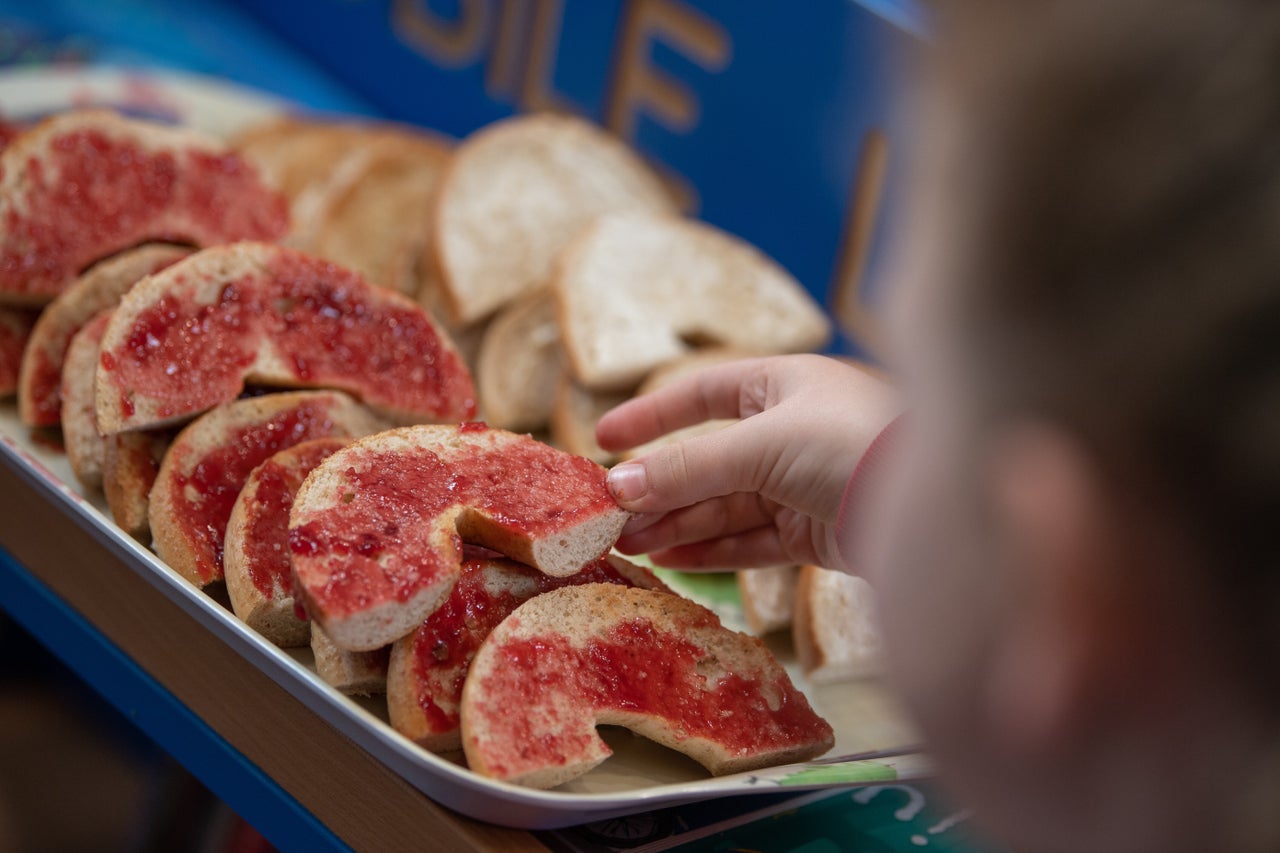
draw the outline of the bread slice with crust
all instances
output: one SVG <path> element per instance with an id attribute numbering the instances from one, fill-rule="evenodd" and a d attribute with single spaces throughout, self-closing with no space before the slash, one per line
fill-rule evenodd
<path id="1" fill-rule="evenodd" d="M 66 288 L 92 263 L 147 242 L 166 242 L 205 246 L 245 239 L 272 240 L 284 235 L 288 225 L 286 202 L 260 179 L 256 169 L 215 139 L 184 129 L 126 118 L 107 111 L 89 110 L 62 113 L 25 131 L 0 154 L 0 256 L 0 302 L 44 305 Z"/>
<path id="2" fill-rule="evenodd" d="M 63 361 L 71 339 L 82 326 L 101 311 L 115 308 L 124 294 L 140 279 L 173 263 L 191 253 L 190 249 L 174 245 L 150 244 L 127 251 L 96 264 L 79 277 L 44 309 L 35 325 L 22 360 L 18 391 L 19 415 L 28 426 L 54 426 L 59 423 L 61 407 L 60 389 Z"/>
<path id="3" fill-rule="evenodd" d="M 768 354 L 819 349 L 830 337 L 830 322 L 820 307 L 789 273 L 754 247 L 732 235 L 696 221 L 641 212 L 604 215 L 582 230 L 559 257 L 552 281 L 558 302 L 562 342 L 574 376 L 587 387 L 599 390 L 633 387 L 656 367 L 701 346 L 719 344 Z"/>
<path id="4" fill-rule="evenodd" d="M 235 502 L 252 469 L 281 450 L 312 439 L 335 436 L 352 437 L 368 434 L 386 426 L 351 397 L 337 391 L 280 393 L 244 399 L 218 407 L 185 427 L 167 451 L 151 493 L 149 516 L 156 553 L 178 573 L 199 587 L 223 579 L 223 556 L 225 532 Z"/>
<path id="5" fill-rule="evenodd" d="M 59 399 L 65 403 L 59 407 L 64 443 L 72 473 L 86 487 L 96 489 L 101 487 L 105 457 L 104 440 L 97 429 L 93 387 L 101 337 L 110 318 L 111 309 L 99 313 L 74 334 L 66 351 L 61 379 Z"/>
<path id="6" fill-rule="evenodd" d="M 335 264 L 290 249 L 262 243 L 239 243 L 203 250 L 137 283 L 125 297 L 104 334 L 96 387 L 99 429 L 105 434 L 175 423 L 239 395 L 246 383 L 279 387 L 332 388 L 353 394 L 378 413 L 399 422 L 456 421 L 473 415 L 476 399 L 469 372 L 446 335 L 420 306 L 403 296 L 374 287 L 357 274 Z"/>
<path id="7" fill-rule="evenodd" d="M 665 585 L 650 571 L 611 554 L 593 562 L 576 574 L 557 579 L 511 560 L 470 554 L 448 599 L 413 632 L 393 644 L 387 679 L 388 707 L 392 728 L 435 753 L 462 749 L 459 716 L 461 694 L 470 663 L 483 640 L 516 607 L 535 596 L 565 586 L 589 583 L 609 583 L 668 591 Z"/>
<path id="8" fill-rule="evenodd" d="M 859 577 L 810 565 L 801 567 L 797 583 L 793 627 L 793 638 L 797 656 L 807 677 L 818 684 L 858 679 L 878 674 L 882 668 L 881 637 L 876 618 L 874 593 L 867 582 Z"/>
<path id="9" fill-rule="evenodd" d="M 555 257 L 579 229 L 601 213 L 621 210 L 676 211 L 676 205 L 661 182 L 636 153 L 608 133 L 580 119 L 563 116 L 519 116 L 492 123 L 468 137 L 457 149 L 437 194 L 433 231 L 433 253 L 454 320 L 464 324 L 483 318 L 523 294 L 547 285 Z"/>
<path id="10" fill-rule="evenodd" d="M 165 454 L 177 433 L 171 429 L 152 430 L 120 433 L 102 438 L 105 446 L 102 475 L 103 490 L 115 523 L 135 539 L 145 544 L 151 544 L 149 517 L 150 495 Z"/>
<path id="11" fill-rule="evenodd" d="M 446 599 L 461 571 L 463 541 L 489 548 L 556 577 L 573 574 L 611 548 L 629 515 L 617 506 L 606 486 L 604 469 L 588 460 L 558 451 L 529 437 L 474 424 L 407 427 L 370 436 L 335 453 L 312 471 L 299 491 L 290 516 L 290 547 L 295 587 L 311 616 L 339 647 L 359 651 L 386 645 L 411 632 Z"/>
<path id="12" fill-rule="evenodd" d="M 712 611 L 672 594 L 605 583 L 562 588 L 533 598 L 515 610 L 484 640 L 471 665 L 462 694 L 461 723 L 464 748 L 469 767 L 482 776 L 537 788 L 555 787 L 588 771 L 610 756 L 610 749 L 595 731 L 596 725 L 619 725 L 692 757 L 716 776 L 811 758 L 828 751 L 834 740 L 832 729 L 813 709 L 760 640 L 724 628 Z"/>
<path id="13" fill-rule="evenodd" d="M 799 570 L 797 566 L 775 566 L 737 570 L 736 579 L 747 625 L 758 636 L 791 627 L 793 619 Z"/>
<path id="14" fill-rule="evenodd" d="M 311 624 L 310 643 L 318 676 L 327 683 L 345 694 L 367 696 L 386 693 L 388 689 L 388 671 L 391 649 L 384 647 L 368 651 L 350 651 L 339 648 L 318 625 Z"/>
<path id="15" fill-rule="evenodd" d="M 538 291 L 523 297 L 501 310 L 487 326 L 479 349 L 476 378 L 481 410 L 486 421 L 494 426 L 515 431 L 535 431 L 546 427 L 550 421 L 559 383 L 565 369 L 560 351 L 559 336 L 554 303 L 548 291 Z"/>
<path id="16" fill-rule="evenodd" d="M 311 638 L 309 622 L 295 613 L 288 544 L 288 521 L 294 497 L 305 478 L 319 463 L 350 442 L 346 437 L 325 437 L 303 442 L 276 453 L 251 471 L 232 507 L 224 539 L 223 568 L 233 612 L 246 624 L 281 648 L 307 645 Z"/>

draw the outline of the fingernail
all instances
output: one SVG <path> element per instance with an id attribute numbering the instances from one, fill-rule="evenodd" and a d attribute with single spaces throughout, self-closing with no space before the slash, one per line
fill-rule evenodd
<path id="1" fill-rule="evenodd" d="M 609 487 L 615 498 L 620 501 L 633 501 L 644 495 L 647 489 L 647 475 L 642 465 L 636 464 L 622 464 L 610 470 L 607 479 Z"/>

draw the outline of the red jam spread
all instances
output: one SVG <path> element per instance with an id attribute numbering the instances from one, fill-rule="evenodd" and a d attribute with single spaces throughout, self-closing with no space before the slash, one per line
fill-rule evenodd
<path id="1" fill-rule="evenodd" d="M 441 521 L 468 506 L 501 534 L 530 538 L 566 529 L 616 505 L 605 486 L 605 470 L 588 459 L 567 454 L 523 436 L 518 443 L 450 449 L 447 461 L 429 450 L 365 451 L 344 473 L 344 493 L 335 503 L 289 533 L 295 571 L 312 604 L 328 615 L 350 614 L 387 601 L 406 602 L 423 589 L 457 573 L 460 563 L 460 539 L 455 532 L 438 530 Z"/>
<path id="2" fill-rule="evenodd" d="M 290 562 L 288 547 L 288 529 L 289 513 L 298 490 L 310 471 L 348 442 L 344 438 L 327 438 L 309 441 L 274 456 L 261 464 L 252 475 L 255 486 L 247 513 L 243 548 L 249 577 L 256 589 L 269 600 L 291 594 Z"/>
<path id="3" fill-rule="evenodd" d="M 811 709 L 806 698 L 781 673 L 765 685 L 760 679 L 728 673 L 712 681 L 699 672 L 699 666 L 710 654 L 680 633 L 656 629 L 647 619 L 637 618 L 620 623 L 582 649 L 558 633 L 506 641 L 498 650 L 503 664 L 494 667 L 481 682 L 490 708 L 503 709 L 487 718 L 491 739 L 486 740 L 486 761 L 496 776 L 507 777 L 574 760 L 594 741 L 594 714 L 605 711 L 633 712 L 663 718 L 677 739 L 702 738 L 715 742 L 734 755 L 785 749 L 831 736 L 830 726 Z M 556 697 L 572 696 L 572 714 L 557 711 Z M 770 708 L 765 693 L 777 696 L 777 708 Z M 710 613 L 705 624 L 714 624 Z"/>
<path id="4" fill-rule="evenodd" d="M 255 169 L 234 154 L 182 149 L 148 150 L 126 135 L 100 129 L 74 128 L 53 137 L 39 155 L 29 157 L 23 166 L 21 204 L 5 204 L 0 222 L 5 236 L 0 243 L 0 291 L 33 296 L 55 296 L 91 263 L 146 241 L 162 241 L 207 246 L 245 239 L 272 240 L 284 235 L 289 223 L 285 200 L 262 183 Z"/>
<path id="5" fill-rule="evenodd" d="M 225 441 L 202 456 L 186 458 L 173 475 L 171 492 L 177 522 L 191 538 L 198 574 L 206 583 L 221 579 L 225 530 L 235 501 L 253 469 L 270 457 L 282 450 L 307 440 L 331 436 L 341 432 L 329 416 L 331 401 L 316 400 L 299 404 L 262 422 L 236 429 L 227 436 Z"/>
<path id="6" fill-rule="evenodd" d="M 12 393 L 16 389 L 24 350 L 34 324 L 36 315 L 32 312 L 10 309 L 0 309 L 0 394 Z M 54 382 L 60 382 L 60 378 L 56 378 Z"/>
<path id="7" fill-rule="evenodd" d="M 466 675 L 477 650 L 494 628 L 523 602 L 536 595 L 566 586 L 590 583 L 612 583 L 631 587 L 632 583 L 602 558 L 572 576 L 555 578 L 511 561 L 469 560 L 463 565 L 462 574 L 446 602 L 428 618 L 413 636 L 413 656 L 419 706 L 432 733 L 444 733 L 457 729 L 459 724 L 458 708 Z"/>
<path id="8" fill-rule="evenodd" d="M 72 339 L 81 326 L 78 320 L 58 329 L 56 336 L 49 336 L 38 349 L 34 349 L 30 356 L 32 362 L 26 386 L 30 394 L 30 404 L 26 414 L 33 426 L 55 426 L 60 423 L 61 403 L 60 385 L 62 369 L 66 351 Z M 179 258 L 167 257 L 144 274 L 154 273 L 173 264 Z"/>
<path id="9" fill-rule="evenodd" d="M 266 272 L 228 283 L 213 304 L 197 305 L 178 288 L 139 314 L 124 348 L 103 353 L 102 368 L 112 372 L 118 387 L 163 400 L 161 417 L 194 412 L 238 395 L 262 345 L 279 355 L 289 374 L 272 380 L 310 387 L 330 387 L 350 392 L 376 408 L 416 414 L 433 419 L 456 420 L 474 416 L 476 405 L 470 374 L 458 355 L 444 343 L 427 313 L 415 305 L 382 296 L 355 273 L 319 259 L 281 249 Z"/>

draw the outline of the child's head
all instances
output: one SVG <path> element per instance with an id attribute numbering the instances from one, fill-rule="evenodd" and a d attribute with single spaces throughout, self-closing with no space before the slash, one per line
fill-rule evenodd
<path id="1" fill-rule="evenodd" d="M 871 534 L 894 672 L 955 784 L 996 823 L 1021 837 L 1078 849 L 1173 849 L 1237 810 L 1241 826 L 1218 825 L 1224 850 L 1232 832 L 1255 833 L 1257 814 L 1242 801 L 1280 770 L 1280 522 L 1280 390 L 1280 4 L 1264 0 L 939 0 L 936 39 L 926 62 L 909 219 L 903 224 L 896 343 L 913 412 L 914 433 L 885 536 Z"/>

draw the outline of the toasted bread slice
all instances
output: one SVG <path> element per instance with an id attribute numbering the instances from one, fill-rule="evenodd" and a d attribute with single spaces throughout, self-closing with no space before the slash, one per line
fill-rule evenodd
<path id="1" fill-rule="evenodd" d="M 102 477 L 104 493 L 115 523 L 138 541 L 149 545 L 151 541 L 149 519 L 150 494 L 165 454 L 177 433 L 171 429 L 120 433 L 102 438 L 105 446 Z"/>
<path id="2" fill-rule="evenodd" d="M 143 277 L 159 270 L 190 254 L 190 249 L 173 245 L 151 244 L 127 251 L 92 266 L 44 309 L 31 334 L 30 344 L 23 355 L 18 392 L 19 413 L 23 423 L 32 426 L 54 426 L 60 422 L 61 403 L 60 390 L 63 360 L 72 337 L 94 315 L 117 306 L 124 293 Z"/>
<path id="3" fill-rule="evenodd" d="M 37 311 L 0 306 L 0 396 L 6 396 L 14 393 L 19 387 L 21 365 L 27 345 L 37 321 Z"/>
<path id="4" fill-rule="evenodd" d="M 387 679 L 387 696 L 391 725 L 399 732 L 435 753 L 462 749 L 459 721 L 459 702 L 469 665 L 484 638 L 515 608 L 532 597 L 564 586 L 588 583 L 607 583 L 667 590 L 651 571 L 609 554 L 568 577 L 554 578 L 511 560 L 475 556 L 468 558 L 448 600 L 412 633 L 393 644 Z"/>
<path id="5" fill-rule="evenodd" d="M 224 536 L 234 503 L 253 469 L 281 450 L 312 439 L 336 436 L 353 437 L 368 434 L 386 426 L 348 395 L 331 391 L 282 393 L 244 399 L 218 407 L 184 428 L 167 451 L 150 496 L 149 518 L 157 554 L 176 571 L 198 587 L 223 579 Z"/>
<path id="6" fill-rule="evenodd" d="M 528 295 L 504 308 L 488 325 L 480 346 L 476 375 L 481 410 L 486 421 L 495 426 L 515 431 L 531 431 L 545 428 L 550 420 L 560 380 L 564 371 L 554 304 L 548 292 L 540 291 Z"/>
<path id="7" fill-rule="evenodd" d="M 296 497 L 290 519 L 290 546 L 295 586 L 311 616 L 340 648 L 361 651 L 383 646 L 411 632 L 446 599 L 461 571 L 462 540 L 490 548 L 553 576 L 571 575 L 611 548 L 629 514 L 617 507 L 605 484 L 605 470 L 588 460 L 557 451 L 530 438 L 476 424 L 423 426 L 393 430 L 363 439 L 329 457 L 309 475 Z"/>
<path id="8" fill-rule="evenodd" d="M 752 246 L 709 225 L 677 217 L 633 212 L 602 216 L 578 234 L 559 259 L 552 281 L 558 302 L 562 341 L 574 376 L 587 387 L 600 390 L 635 386 L 653 369 L 690 351 L 694 343 L 726 345 L 769 354 L 816 349 L 829 339 L 831 324 L 822 310 L 790 274 Z"/>
<path id="9" fill-rule="evenodd" d="M 555 787 L 588 771 L 610 756 L 610 749 L 594 730 L 597 725 L 620 725 L 691 757 L 718 775 L 811 758 L 831 748 L 834 734 L 759 639 L 725 629 L 712 612 L 684 598 L 661 592 L 599 583 L 560 589 L 536 597 L 521 605 L 489 635 L 473 659 L 462 694 L 461 721 L 464 750 L 470 768 L 482 776 L 537 788 Z"/>
<path id="10" fill-rule="evenodd" d="M 882 667 L 880 634 L 875 615 L 874 595 L 868 583 L 862 578 L 810 565 L 801 567 L 797 583 L 793 629 L 793 637 L 797 656 L 807 677 L 814 682 L 823 683 L 852 680 L 878 674 Z"/>
<path id="11" fill-rule="evenodd" d="M 225 533 L 223 563 L 228 592 L 233 611 L 241 620 L 275 645 L 286 648 L 306 645 L 310 640 L 310 624 L 296 614 L 292 588 L 288 542 L 289 513 L 298 488 L 313 468 L 349 442 L 348 438 L 326 437 L 304 442 L 282 450 L 252 469 L 232 508 Z"/>
<path id="12" fill-rule="evenodd" d="M 101 486 L 105 453 L 104 440 L 97 429 L 94 399 L 94 381 L 101 338 L 112 311 L 108 309 L 95 316 L 76 333 L 66 349 L 59 396 L 65 403 L 60 413 L 64 443 L 72 473 L 86 487 L 96 489 Z"/>
<path id="13" fill-rule="evenodd" d="M 318 675 L 327 683 L 345 694 L 367 696 L 386 693 L 388 688 L 388 670 L 391 648 L 384 647 L 368 651 L 348 651 L 337 647 L 319 626 L 312 624 L 310 642 Z"/>
<path id="14" fill-rule="evenodd" d="M 122 301 L 104 336 L 96 389 L 99 428 L 104 434 L 174 423 L 238 396 L 247 382 L 267 386 L 332 388 L 352 393 L 378 413 L 399 422 L 458 421 L 475 412 L 475 396 L 469 372 L 446 335 L 420 306 L 404 297 L 372 286 L 357 274 L 301 252 L 263 243 L 239 243 L 203 250 L 139 282 Z"/>
<path id="15" fill-rule="evenodd" d="M 453 149 L 443 138 L 425 134 L 385 134 L 367 144 L 368 158 L 357 179 L 332 198 L 318 221 L 310 247 L 313 252 L 358 272 L 371 282 L 415 297 L 420 285 L 416 271 L 418 257 L 424 250 L 430 225 L 434 193 Z"/>
<path id="16" fill-rule="evenodd" d="M 675 211 L 677 207 L 657 176 L 627 146 L 600 129 L 577 118 L 537 114 L 498 121 L 474 133 L 460 145 L 442 180 L 434 217 L 433 252 L 455 321 L 466 324 L 483 318 L 527 292 L 546 285 L 556 255 L 581 227 L 599 214 L 621 210 Z"/>
<path id="17" fill-rule="evenodd" d="M 799 569 L 795 566 L 775 566 L 740 570 L 736 571 L 736 579 L 748 627 L 757 635 L 763 635 L 792 626 Z"/>
<path id="18" fill-rule="evenodd" d="M 595 433 L 596 424 L 606 412 L 629 399 L 630 395 L 622 392 L 591 392 L 566 375 L 561 375 L 555 396 L 550 425 L 552 443 L 568 452 L 587 457 L 603 465 L 610 465 L 618 459 L 615 455 L 602 449 L 596 440 Z"/>
<path id="19" fill-rule="evenodd" d="M 284 235 L 288 224 L 285 200 L 261 181 L 256 169 L 214 139 L 187 130 L 128 119 L 109 112 L 92 110 L 63 113 L 33 126 L 0 153 L 0 220 L 6 224 L 0 235 L 0 302 L 45 304 L 65 289 L 92 263 L 147 242 L 167 242 L 206 246 L 244 239 L 272 240 Z"/>

